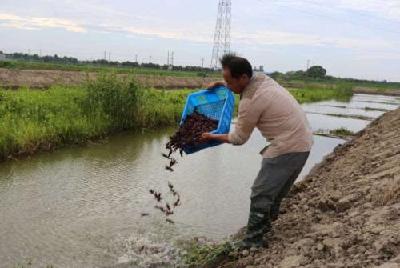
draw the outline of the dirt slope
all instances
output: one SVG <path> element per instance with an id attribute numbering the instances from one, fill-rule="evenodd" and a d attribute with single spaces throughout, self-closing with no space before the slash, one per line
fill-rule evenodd
<path id="1" fill-rule="evenodd" d="M 96 78 L 96 73 L 90 73 L 75 71 L 45 70 L 13 70 L 2 68 L 0 68 L 0 86 L 16 88 L 22 86 L 27 86 L 37 88 L 47 88 L 53 85 L 76 85 L 84 82 L 87 78 L 92 79 Z M 164 88 L 199 88 L 204 86 L 211 82 L 216 80 L 216 78 L 188 77 L 159 76 L 155 75 L 134 75 L 138 82 L 147 87 Z M 126 74 L 119 74 L 118 76 L 122 77 L 126 76 Z"/>
<path id="2" fill-rule="evenodd" d="M 339 147 L 320 164 L 316 166 L 306 180 L 296 185 L 291 192 L 290 196 L 283 205 L 283 213 L 274 225 L 274 232 L 269 236 L 270 247 L 258 253 L 252 253 L 235 261 L 219 264 L 223 267 L 383 267 L 400 267 L 400 109 L 387 113 L 372 123 L 351 141 Z"/>

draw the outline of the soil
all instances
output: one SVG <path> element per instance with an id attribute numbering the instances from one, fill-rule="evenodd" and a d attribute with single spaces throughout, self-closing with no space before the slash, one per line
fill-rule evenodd
<path id="1" fill-rule="evenodd" d="M 247 251 L 235 260 L 227 259 L 219 263 L 219 267 L 387 267 L 400 267 L 400 109 L 385 114 L 373 122 L 350 141 L 338 147 L 318 165 L 311 172 L 305 179 L 294 186 L 282 205 L 281 215 L 274 223 L 273 231 L 266 237 L 269 244 L 268 248 L 255 252 Z"/>
<path id="2" fill-rule="evenodd" d="M 45 70 L 13 70 L 2 68 L 0 68 L 0 86 L 15 88 L 22 86 L 27 86 L 33 88 L 48 88 L 53 85 L 76 85 L 80 84 L 88 79 L 95 79 L 97 74 L 93 72 L 92 73 L 77 71 Z M 189 77 L 158 76 L 156 75 L 133 75 L 139 83 L 146 87 L 163 88 L 167 89 L 182 88 L 200 88 L 216 80 L 215 78 Z M 119 74 L 118 77 L 126 77 L 126 74 Z"/>

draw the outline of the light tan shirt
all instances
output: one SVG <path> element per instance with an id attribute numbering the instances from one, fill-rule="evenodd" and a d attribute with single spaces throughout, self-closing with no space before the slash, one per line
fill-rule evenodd
<path id="1" fill-rule="evenodd" d="M 248 86 L 243 90 L 239 104 L 238 119 L 234 131 L 229 134 L 229 141 L 234 145 L 243 145 L 248 139 L 256 126 L 263 136 L 271 143 L 268 147 L 262 154 L 264 158 L 272 158 L 283 154 L 297 152 L 309 152 L 313 143 L 312 131 L 306 118 L 306 116 L 300 105 L 290 93 L 271 78 L 263 74 L 259 73 L 253 75 Z"/>

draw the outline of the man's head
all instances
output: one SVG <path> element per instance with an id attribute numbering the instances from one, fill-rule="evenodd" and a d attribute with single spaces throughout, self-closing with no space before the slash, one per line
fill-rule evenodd
<path id="1" fill-rule="evenodd" d="M 227 54 L 222 57 L 221 61 L 223 72 L 223 77 L 226 82 L 228 87 L 235 93 L 240 94 L 249 83 L 251 78 L 253 74 L 252 67 L 248 60 L 244 58 L 237 56 L 233 54 Z"/>

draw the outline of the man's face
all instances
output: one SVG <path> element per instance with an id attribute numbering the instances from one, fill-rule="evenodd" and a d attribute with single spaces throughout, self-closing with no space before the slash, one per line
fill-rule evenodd
<path id="1" fill-rule="evenodd" d="M 245 74 L 244 74 L 237 78 L 233 77 L 232 76 L 230 71 L 229 68 L 224 68 L 223 71 L 223 77 L 226 83 L 227 83 L 227 87 L 237 94 L 240 94 L 248 84 L 250 80 L 250 78 Z"/>

